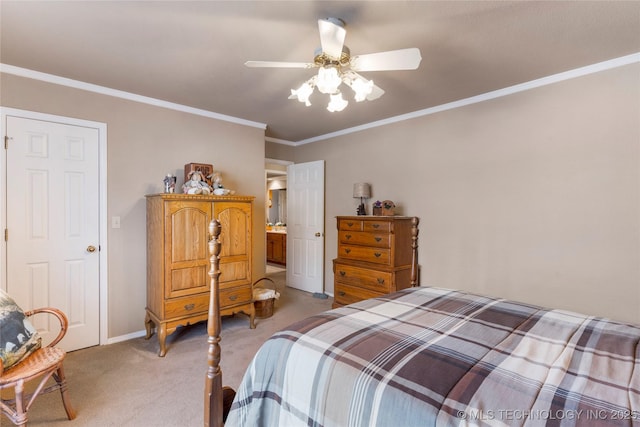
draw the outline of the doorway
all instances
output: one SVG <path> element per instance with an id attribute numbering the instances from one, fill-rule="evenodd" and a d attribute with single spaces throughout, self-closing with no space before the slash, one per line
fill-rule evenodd
<path id="1" fill-rule="evenodd" d="M 0 164 L 5 173 L 1 174 L 2 206 L 0 218 L 5 229 L 5 238 L 2 245 L 1 284 L 25 310 L 52 305 L 63 310 L 69 319 L 67 337 L 61 345 L 69 351 L 105 343 L 107 318 L 106 293 L 107 250 L 106 239 L 106 124 L 20 110 L 3 108 L 1 125 L 6 144 Z M 36 326 L 46 342 L 53 326 L 40 319 Z"/>
<path id="2" fill-rule="evenodd" d="M 266 189 L 266 223 L 265 227 L 266 235 L 266 272 L 280 272 L 286 270 L 287 246 L 287 167 L 291 162 L 267 159 L 265 163 Z"/>
<path id="3" fill-rule="evenodd" d="M 266 271 L 270 271 L 270 267 L 283 268 L 286 273 L 286 286 L 313 293 L 324 293 L 324 160 L 297 164 L 290 162 L 269 159 L 265 161 L 266 199 L 267 236 L 266 257 Z M 278 199 L 284 195 L 286 218 L 284 222 L 270 222 L 269 207 L 273 208 L 274 189 L 273 185 L 269 196 L 269 182 L 286 176 L 286 187 L 277 189 L 278 191 L 287 190 L 282 194 L 278 192 Z M 279 250 L 278 244 L 282 245 L 283 264 L 273 264 L 269 262 L 270 255 Z M 279 237 L 281 243 L 269 242 L 270 235 L 274 241 Z"/>

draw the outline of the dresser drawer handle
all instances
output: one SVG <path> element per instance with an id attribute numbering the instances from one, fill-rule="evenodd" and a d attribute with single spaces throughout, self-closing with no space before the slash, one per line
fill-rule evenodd
<path id="1" fill-rule="evenodd" d="M 188 311 L 193 310 L 195 308 L 195 304 L 191 303 L 192 304 L 186 304 L 184 307 L 185 310 Z"/>
<path id="2" fill-rule="evenodd" d="M 338 292 L 339 296 L 343 297 L 347 294 L 343 291 L 339 291 L 341 292 Z"/>
<path id="3" fill-rule="evenodd" d="M 378 258 L 381 256 L 381 253 L 376 253 L 378 252 L 374 253 L 374 255 L 377 259 Z"/>
<path id="4" fill-rule="evenodd" d="M 345 251 L 347 254 L 351 252 L 351 249 L 347 248 L 346 250 L 345 248 Z"/>
<path id="5" fill-rule="evenodd" d="M 349 235 L 345 235 L 345 236 L 347 240 L 351 238 L 353 236 Z"/>
<path id="6" fill-rule="evenodd" d="M 382 285 L 383 283 L 384 285 L 385 280 L 381 278 L 378 278 L 377 280 L 378 284 Z"/>
<path id="7" fill-rule="evenodd" d="M 228 298 L 232 301 L 234 301 L 238 299 L 238 295 L 232 295 Z"/>
<path id="8" fill-rule="evenodd" d="M 346 224 L 350 227 L 351 227 L 355 224 L 353 222 L 349 222 Z"/>
<path id="9" fill-rule="evenodd" d="M 381 226 L 378 224 L 372 224 L 372 227 L 377 229 L 378 228 Z"/>
<path id="10" fill-rule="evenodd" d="M 379 242 L 383 239 L 380 237 L 376 237 L 374 238 L 376 242 Z"/>
<path id="11" fill-rule="evenodd" d="M 345 276 L 346 274 L 346 272 L 345 271 L 341 271 L 338 273 L 342 276 Z"/>

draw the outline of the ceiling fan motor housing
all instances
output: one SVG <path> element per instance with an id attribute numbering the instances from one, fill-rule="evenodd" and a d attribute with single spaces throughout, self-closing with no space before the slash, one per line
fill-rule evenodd
<path id="1" fill-rule="evenodd" d="M 323 51 L 321 47 L 317 48 L 314 53 L 314 64 L 320 67 L 327 66 L 345 67 L 348 66 L 351 58 L 349 49 L 347 46 L 343 46 L 341 55 L 339 59 L 335 59 L 330 57 L 325 53 Z"/>

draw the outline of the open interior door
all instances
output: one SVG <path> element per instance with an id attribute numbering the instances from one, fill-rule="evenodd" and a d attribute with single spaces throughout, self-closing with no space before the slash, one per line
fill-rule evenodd
<path id="1" fill-rule="evenodd" d="M 289 165 L 287 174 L 288 178 L 287 189 L 288 198 L 287 208 L 287 285 L 304 291 L 322 294 L 324 286 L 324 160 L 305 163 Z"/>

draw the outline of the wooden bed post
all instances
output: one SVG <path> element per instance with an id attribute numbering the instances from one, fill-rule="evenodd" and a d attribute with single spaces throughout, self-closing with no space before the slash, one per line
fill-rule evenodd
<path id="1" fill-rule="evenodd" d="M 410 281 L 412 287 L 418 286 L 418 256 L 417 252 L 418 246 L 418 237 L 419 229 L 418 231 L 419 218 L 413 217 L 411 221 L 411 235 L 412 259 L 411 276 Z"/>
<path id="2" fill-rule="evenodd" d="M 219 294 L 218 279 L 220 274 L 219 265 L 220 243 L 218 239 L 221 229 L 220 223 L 214 219 L 209 223 L 209 243 L 210 263 L 211 267 L 208 273 L 210 277 L 210 294 L 207 329 L 208 335 L 208 353 L 207 362 L 208 366 L 205 383 L 204 426 L 219 427 L 223 426 L 222 372 L 219 365 L 220 361 L 221 351 L 219 343 L 220 339 L 221 321 L 219 307 Z"/>

